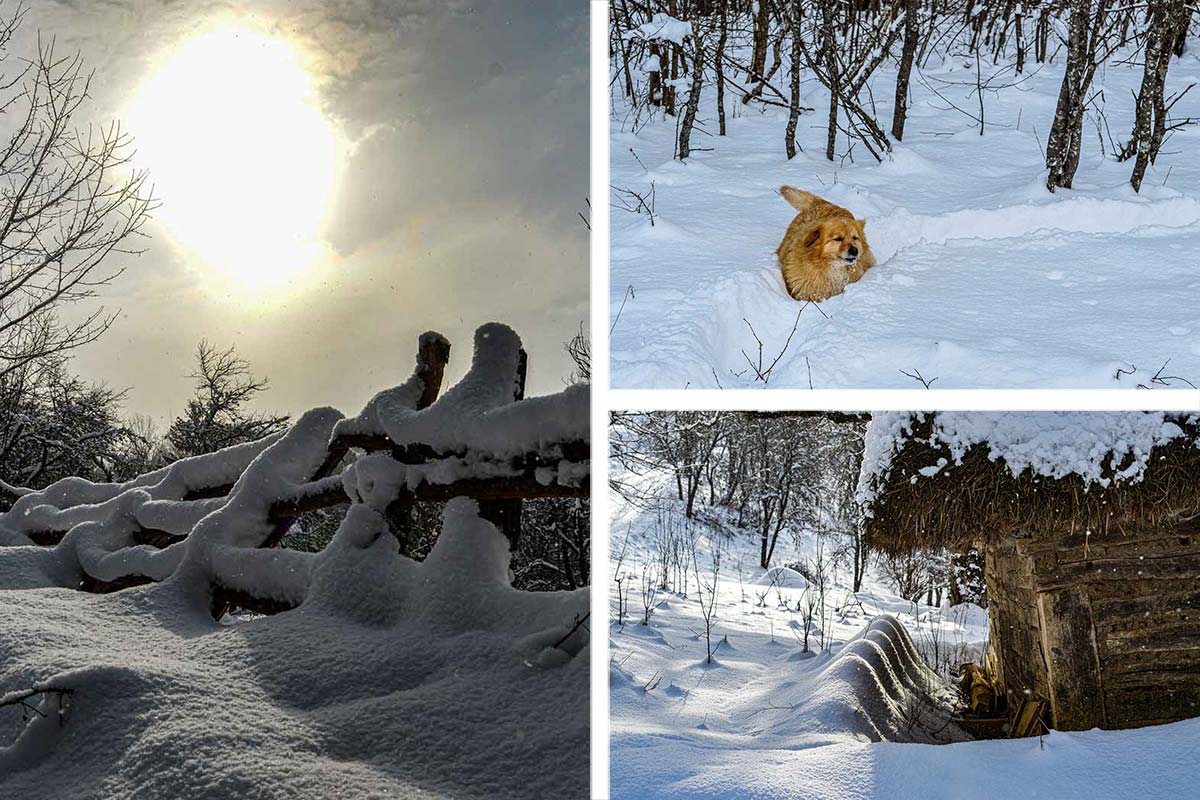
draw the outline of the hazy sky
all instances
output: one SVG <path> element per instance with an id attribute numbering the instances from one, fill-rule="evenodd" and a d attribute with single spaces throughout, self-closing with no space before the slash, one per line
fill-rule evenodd
<path id="1" fill-rule="evenodd" d="M 56 37 L 59 51 L 79 49 L 96 75 L 88 121 L 126 120 L 139 143 L 139 158 L 150 170 L 163 206 L 149 229 L 153 240 L 101 300 L 123 310 L 117 324 L 102 340 L 77 354 L 73 368 L 86 377 L 130 389 L 126 410 L 165 420 L 181 409 L 190 392 L 191 356 L 199 339 L 231 345 L 273 384 L 259 405 L 292 413 L 321 404 L 354 414 L 375 391 L 404 379 L 410 371 L 419 332 L 438 329 L 452 340 L 451 379 L 467 368 L 473 328 L 492 319 L 512 324 L 530 351 L 530 393 L 556 391 L 571 368 L 561 346 L 588 317 L 587 231 L 576 212 L 585 209 L 588 176 L 587 3 L 556 0 L 350 0 L 346 2 L 142 2 L 135 0 L 34 1 L 11 56 L 27 55 L 37 32 Z"/>

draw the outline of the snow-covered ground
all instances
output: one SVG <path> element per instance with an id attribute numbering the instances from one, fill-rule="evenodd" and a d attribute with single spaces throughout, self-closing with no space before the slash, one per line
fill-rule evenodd
<path id="1" fill-rule="evenodd" d="M 478 329 L 471 371 L 432 405 L 419 407 L 425 388 L 422 362 L 407 383 L 382 392 L 354 419 L 328 408 L 310 409 L 280 435 L 185 459 L 125 483 L 100 484 L 68 477 L 40 490 L 17 489 L 14 507 L 0 514 L 0 798 L 212 798 L 531 798 L 584 796 L 589 779 L 589 590 L 530 592 L 512 586 L 510 542 L 466 495 L 447 501 L 434 547 L 421 563 L 402 555 L 385 516 L 402 491 L 441 483 L 471 494 L 491 478 L 518 482 L 532 460 L 539 487 L 578 485 L 589 477 L 589 462 L 571 463 L 561 450 L 588 437 L 588 387 L 513 402 L 521 341 L 508 327 L 493 322 Z M 351 503 L 332 540 L 318 553 L 271 547 L 272 532 L 314 496 L 326 507 Z M 423 443 L 431 453 L 418 464 L 400 463 L 389 449 L 355 457 L 340 473 L 324 474 L 347 457 L 336 432 L 393 436 L 392 442 Z M 226 590 L 276 605 L 271 616 L 224 613 Z M 138 536 L 169 537 L 160 549 Z"/>
<path id="2" fill-rule="evenodd" d="M 834 571 L 825 595 L 832 608 L 825 623 L 825 651 L 818 625 L 804 651 L 802 607 L 815 590 L 802 576 L 781 566 L 815 557 L 815 537 L 806 533 L 795 543 L 785 530 L 769 571 L 758 569 L 757 543 L 747 531 L 731 539 L 706 524 L 697 525 L 701 581 L 710 586 L 713 543 L 724 542 L 714 629 L 715 664 L 706 664 L 705 624 L 694 576 L 687 591 L 657 593 L 647 626 L 642 624 L 641 576 L 657 574 L 655 530 L 660 511 L 629 505 L 614 495 L 612 556 L 627 577 L 628 614 L 624 626 L 616 623 L 617 584 L 610 588 L 611 788 L 613 798 L 791 798 L 807 800 L 1013 798 L 1182 797 L 1194 791 L 1195 769 L 1186 752 L 1200 743 L 1200 719 L 1137 731 L 1053 733 L 1041 739 L 970 741 L 947 717 L 954 700 L 951 688 L 926 665 L 930 660 L 951 666 L 979 658 L 987 639 L 987 613 L 974 605 L 932 607 L 898 598 L 878 570 L 869 571 L 861 592 L 852 595 L 846 568 Z"/>
<path id="3" fill-rule="evenodd" d="M 801 117 L 797 135 L 803 151 L 787 162 L 782 145 L 787 112 L 728 99 L 728 136 L 716 137 L 715 94 L 706 87 L 694 147 L 702 147 L 685 163 L 673 160 L 676 119 L 639 122 L 622 100 L 615 101 L 611 126 L 611 354 L 612 386 L 619 388 L 763 388 L 742 352 L 758 360 L 752 327 L 764 343 L 764 366 L 784 351 L 766 386 L 778 388 L 920 388 L 916 373 L 938 388 L 1126 388 L 1200 385 L 1200 272 L 1200 126 L 1181 129 L 1169 140 L 1138 195 L 1127 184 L 1132 165 L 1101 154 L 1111 147 L 1104 122 L 1091 115 L 1086 125 L 1082 160 L 1072 190 L 1046 191 L 1043 151 L 1061 81 L 1062 64 L 1030 65 L 1024 79 L 1002 74 L 992 85 L 1018 84 L 984 92 L 985 135 L 973 119 L 949 107 L 933 90 L 977 116 L 974 59 L 928 64 L 914 81 L 905 138 L 881 165 L 859 147 L 852 162 L 824 159 L 827 94 L 814 79 L 803 81 L 803 104 L 818 109 Z M 774 254 L 794 211 L 775 191 L 783 183 L 811 190 L 867 219 L 866 232 L 879 264 L 842 295 L 803 309 L 791 344 L 784 348 L 802 305 L 786 295 Z M 1114 62 L 1100 69 L 1093 87 L 1115 141 L 1128 139 L 1141 66 Z M 1169 67 L 1168 94 L 1200 79 L 1200 42 Z M 880 71 L 871 84 L 879 119 L 890 122 L 895 71 Z M 623 210 L 622 189 L 647 195 L 653 186 L 654 216 Z M 1192 91 L 1179 101 L 1172 115 L 1200 117 L 1200 95 Z M 1001 70 L 983 64 L 983 79 Z"/>
<path id="4" fill-rule="evenodd" d="M 509 586 L 507 540 L 489 523 L 477 519 L 473 502 L 459 499 L 447 506 L 445 529 L 427 560 L 418 564 L 397 554 L 381 517 L 364 505 L 355 506 L 332 543 L 316 557 L 303 606 L 275 616 L 215 622 L 189 581 L 177 579 L 108 595 L 93 595 L 69 589 L 0 590 L 0 687 L 7 691 L 32 688 L 69 690 L 60 720 L 58 694 L 35 695 L 28 708 L 0 707 L 0 798 L 382 798 L 583 796 L 587 783 L 589 677 L 585 633 L 571 633 L 572 621 L 587 612 L 589 592 L 523 593 Z M 20 560 L 0 559 L 0 588 L 10 583 L 3 568 L 22 569 Z"/>

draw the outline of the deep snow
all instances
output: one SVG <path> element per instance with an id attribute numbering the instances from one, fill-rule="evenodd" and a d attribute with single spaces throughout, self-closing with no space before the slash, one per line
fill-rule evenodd
<path id="1" fill-rule="evenodd" d="M 74 477 L 22 495 L 0 518 L 0 797 L 91 798 L 525 798 L 582 796 L 587 792 L 589 735 L 588 592 L 527 592 L 512 588 L 508 539 L 479 515 L 476 502 L 460 496 L 444 505 L 444 524 L 428 557 L 420 564 L 401 555 L 383 514 L 402 486 L 521 474 L 516 453 L 550 461 L 536 479 L 577 485 L 588 477 L 589 464 L 557 460 L 565 443 L 587 439 L 588 387 L 575 385 L 555 395 L 512 401 L 520 339 L 508 327 L 494 323 L 479 328 L 472 371 L 428 410 L 417 411 L 417 378 L 381 394 L 353 421 L 371 432 L 398 432 L 435 450 L 420 467 L 397 464 L 389 451 L 358 457 L 339 474 L 325 474 L 343 414 L 329 407 L 308 410 L 281 435 L 186 460 L 126 484 L 95 484 Z M 300 499 L 331 496 L 351 504 L 332 541 L 317 554 L 263 547 Z M 283 601 L 288 610 L 266 618 L 242 613 L 213 620 L 215 589 L 245 590 L 257 599 Z M 156 582 L 103 595 L 78 589 L 130 576 Z M 174 535 L 161 550 L 137 538 L 156 530 Z M 219 488 L 227 495 L 195 500 L 194 491 Z"/>
<path id="2" fill-rule="evenodd" d="M 861 592 L 852 596 L 845 568 L 835 574 L 827 596 L 837 609 L 827 619 L 828 652 L 822 652 L 816 631 L 804 653 L 801 618 L 794 608 L 812 589 L 802 576 L 782 565 L 814 556 L 816 539 L 806 532 L 796 545 L 784 531 L 770 571 L 757 568 L 757 543 L 746 531 L 729 541 L 708 524 L 699 524 L 701 576 L 708 582 L 713 541 L 725 542 L 714 634 L 716 665 L 705 665 L 704 623 L 693 577 L 688 594 L 659 592 L 648 625 L 641 625 L 640 579 L 644 567 L 654 574 L 654 527 L 658 509 L 633 506 L 613 494 L 612 560 L 623 556 L 621 571 L 630 576 L 629 617 L 623 627 L 610 618 L 611 788 L 613 799 L 738 798 L 809 800 L 1014 800 L 1034 797 L 1088 800 L 1095 797 L 1177 798 L 1194 793 L 1195 769 L 1187 752 L 1200 743 L 1200 719 L 1134 731 L 1054 733 L 1040 739 L 966 741 L 945 715 L 954 700 L 948 687 L 913 652 L 951 664 L 980 660 L 987 638 L 987 612 L 973 605 L 930 607 L 896 597 L 876 567 L 869 571 Z M 610 587 L 611 606 L 617 607 L 616 583 Z M 642 478 L 644 489 L 662 476 Z"/>
<path id="3" fill-rule="evenodd" d="M 509 586 L 507 541 L 491 524 L 477 519 L 473 502 L 460 499 L 447 505 L 445 528 L 427 561 L 417 564 L 397 554 L 380 516 L 364 505 L 354 506 L 331 545 L 312 558 L 312 573 L 303 606 L 275 616 L 216 623 L 179 580 L 98 596 L 70 590 L 0 591 L 0 688 L 72 688 L 62 727 L 54 715 L 25 726 L 16 707 L 0 709 L 0 797 L 335 798 L 518 797 L 583 796 L 588 789 L 588 662 L 585 630 L 567 637 L 575 619 L 588 611 L 588 591 L 534 594 Z"/>
<path id="4" fill-rule="evenodd" d="M 927 65 L 914 80 L 905 141 L 880 165 L 859 147 L 851 160 L 829 162 L 823 157 L 827 95 L 815 80 L 803 81 L 803 102 L 817 110 L 801 116 L 797 138 L 803 150 L 789 163 L 782 150 L 786 113 L 728 99 L 728 136 L 716 136 L 715 91 L 706 86 L 694 147 L 704 147 L 684 163 L 673 160 L 676 119 L 640 120 L 620 97 L 613 104 L 611 126 L 611 383 L 617 388 L 921 388 L 917 373 L 936 388 L 1181 388 L 1200 383 L 1200 285 L 1195 256 L 1200 250 L 1200 129 L 1194 126 L 1175 133 L 1137 195 L 1127 184 L 1131 165 L 1101 156 L 1101 134 L 1091 118 L 1086 125 L 1083 155 L 1073 190 L 1045 191 L 1042 153 L 1061 79 L 1061 64 L 1031 65 L 1018 85 L 985 92 L 985 136 L 971 118 L 947 108 L 930 87 L 974 113 L 975 62 L 952 58 Z M 802 306 L 784 292 L 774 252 L 794 212 L 775 191 L 783 183 L 811 190 L 867 219 L 866 233 L 880 263 L 843 295 L 804 308 L 790 346 L 783 348 Z M 1127 139 L 1141 67 L 1111 63 L 1099 70 L 1094 87 L 1115 140 Z M 1168 93 L 1200 79 L 1200 46 L 1195 43 L 1169 67 Z M 895 72 L 881 71 L 871 84 L 880 120 L 890 121 Z M 749 369 L 742 351 L 757 359 L 751 325 L 764 342 L 765 364 L 784 352 L 766 385 Z M 655 218 L 621 209 L 624 188 L 647 194 L 653 185 Z M 1200 118 L 1200 95 L 1188 93 L 1173 114 Z M 985 79 L 999 68 L 983 64 Z"/>

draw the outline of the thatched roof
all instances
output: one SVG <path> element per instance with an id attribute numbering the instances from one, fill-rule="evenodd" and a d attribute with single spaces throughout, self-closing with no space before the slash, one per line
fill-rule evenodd
<path id="1" fill-rule="evenodd" d="M 859 489 L 871 545 L 891 552 L 936 547 L 962 548 L 990 537 L 1037 531 L 1128 530 L 1174 526 L 1200 513 L 1200 416 L 1153 412 L 933 412 L 922 414 L 876 414 L 871 422 Z"/>

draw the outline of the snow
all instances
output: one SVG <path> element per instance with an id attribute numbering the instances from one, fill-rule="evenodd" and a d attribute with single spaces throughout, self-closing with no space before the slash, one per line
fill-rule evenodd
<path id="1" fill-rule="evenodd" d="M 705 87 L 694 147 L 704 147 L 684 163 L 674 160 L 676 119 L 652 120 L 616 99 L 611 124 L 611 351 L 611 377 L 614 388 L 920 388 L 917 373 L 936 388 L 1150 388 L 1200 384 L 1200 310 L 1191 300 L 1200 288 L 1190 254 L 1200 251 L 1200 159 L 1194 158 L 1200 127 L 1178 130 L 1137 194 L 1127 185 L 1131 165 L 1102 156 L 1095 135 L 1087 134 L 1074 190 L 1045 191 L 1042 153 L 1062 76 L 1062 64 L 1032 65 L 1020 85 L 986 92 L 985 136 L 974 121 L 945 107 L 932 88 L 964 108 L 974 109 L 975 64 L 948 59 L 914 76 L 905 141 L 880 165 L 859 147 L 852 160 L 824 160 L 827 92 L 805 72 L 804 97 L 818 111 L 801 115 L 797 139 L 803 150 L 789 163 L 783 151 L 786 110 L 744 106 L 730 95 L 727 137 L 716 136 L 715 88 Z M 843 294 L 809 308 L 786 296 L 774 253 L 794 212 L 775 192 L 782 183 L 809 189 L 867 219 L 866 232 L 879 264 Z M 1132 130 L 1133 101 L 1141 77 L 1140 58 L 1121 65 L 1116 58 L 1099 72 L 1094 90 L 1115 136 Z M 1174 59 L 1167 80 L 1168 94 L 1200 79 L 1200 48 L 1191 45 L 1182 59 Z M 895 75 L 885 68 L 870 84 L 879 119 L 890 121 Z M 758 352 L 750 327 L 763 339 L 766 364 L 784 351 L 767 384 L 757 379 L 745 360 Z M 621 188 L 648 195 L 653 187 L 654 218 L 621 208 Z M 1181 99 L 1172 114 L 1200 117 L 1200 94 Z"/>
<path id="2" fill-rule="evenodd" d="M 512 399 L 521 342 L 509 328 L 494 324 L 479 329 L 472 371 L 428 410 L 412 411 L 423 388 L 417 378 L 377 396 L 350 425 L 335 408 L 310 409 L 280 435 L 181 462 L 124 484 L 97 484 L 72 478 L 22 495 L 0 519 L 0 797 L 385 798 L 581 796 L 587 792 L 589 729 L 588 591 L 531 593 L 512 588 L 508 539 L 480 516 L 475 501 L 460 497 L 445 504 L 443 526 L 426 560 L 419 563 L 402 556 L 382 513 L 403 487 L 521 474 L 511 460 L 534 451 L 539 481 L 577 484 L 588 477 L 589 463 L 558 460 L 561 443 L 588 441 L 588 387 L 518 402 Z M 319 554 L 264 548 L 303 500 L 342 496 L 352 503 L 331 542 Z M 452 451 L 426 464 L 400 465 L 388 452 L 359 456 L 340 474 L 324 475 L 336 431 L 376 432 L 396 430 L 402 442 Z M 240 612 L 212 620 L 217 589 L 241 591 L 291 610 L 264 617 Z M 109 594 L 78 591 L 82 582 L 153 581 Z M 136 542 L 155 531 L 174 535 L 163 549 Z M 231 486 L 224 497 L 187 499 L 199 490 Z"/>
<path id="3" fill-rule="evenodd" d="M 927 478 L 952 471 L 972 446 L 986 446 L 989 460 L 1001 461 L 1015 478 L 1027 470 L 1037 475 L 1056 479 L 1077 474 L 1086 486 L 1140 481 L 1156 448 L 1185 435 L 1175 415 L 1163 412 L 1037 411 L 971 412 L 941 411 L 933 415 L 930 438 L 923 443 L 949 452 L 950 459 L 938 456 L 935 462 L 918 470 L 918 475 Z M 858 496 L 867 512 L 890 474 L 893 459 L 911 436 L 914 421 L 926 417 L 920 412 L 874 412 L 867 430 Z"/>
<path id="4" fill-rule="evenodd" d="M 614 771 L 613 798 L 677 798 L 787 800 L 1009 800 L 1047 797 L 1056 800 L 1092 800 L 1098 797 L 1177 798 L 1195 794 L 1194 751 L 1200 743 L 1200 718 L 1147 729 L 1120 731 L 1057 732 L 1044 738 L 978 741 L 939 747 L 918 744 L 845 742 L 799 749 L 710 750 L 696 765 L 671 760 L 684 754 L 667 746 L 622 751 L 623 763 L 642 783 Z M 688 767 L 700 767 L 694 775 Z"/>
<path id="5" fill-rule="evenodd" d="M 296 573 L 309 575 L 301 607 L 278 615 L 217 624 L 186 583 L 174 580 L 103 596 L 60 590 L 0 592 L 0 694 L 36 686 L 70 689 L 61 726 L 55 714 L 24 724 L 16 707 L 0 709 L 0 797 L 91 797 L 286 798 L 575 797 L 587 794 L 588 656 L 585 628 L 563 640 L 588 606 L 588 592 L 525 593 L 508 585 L 508 541 L 490 524 L 478 518 L 473 501 L 459 499 L 446 506 L 444 529 L 427 561 L 418 564 L 399 555 L 378 513 L 363 505 L 353 507 L 329 547 L 320 554 L 270 555 L 295 561 Z M 213 566 L 229 573 L 222 560 L 235 554 L 222 547 L 214 551 Z"/>
<path id="6" fill-rule="evenodd" d="M 500 323 L 488 323 L 476 330 L 472 363 L 468 373 L 428 409 L 415 410 L 421 387 L 411 381 L 399 388 L 377 394 L 360 415 L 337 425 L 336 433 L 383 433 L 396 445 L 424 444 L 443 454 L 469 450 L 477 458 L 501 459 L 551 450 L 556 443 L 587 440 L 589 423 L 590 389 L 587 384 L 571 385 L 558 394 L 513 401 L 522 340 L 511 328 Z"/>
<path id="7" fill-rule="evenodd" d="M 1014 800 L 1031 797 L 1088 800 L 1097 796 L 1163 798 L 1192 795 L 1195 769 L 1186 754 L 1200 741 L 1200 719 L 1130 731 L 1055 732 L 1040 739 L 970 741 L 945 717 L 951 702 L 948 684 L 925 664 L 938 650 L 946 667 L 982 659 L 988 636 L 988 612 L 974 604 L 932 607 L 896 597 L 876 567 L 869 569 L 861 592 L 851 593 L 846 569 L 834 570 L 827 596 L 834 609 L 826 619 L 827 648 L 821 649 L 819 625 L 804 653 L 802 619 L 795 609 L 813 588 L 798 581 L 795 588 L 773 589 L 771 576 L 798 577 L 781 565 L 814 558 L 815 535 L 802 531 L 797 542 L 784 530 L 770 571 L 758 569 L 757 542 L 743 532 L 733 537 L 697 521 L 702 580 L 711 581 L 709 553 L 718 541 L 723 549 L 714 634 L 716 665 L 705 665 L 704 621 L 693 582 L 689 593 L 659 592 L 648 625 L 641 625 L 640 576 L 657 569 L 654 529 L 660 510 L 644 502 L 633 505 L 612 494 L 612 555 L 628 578 L 630 617 L 623 626 L 610 619 L 611 794 L 614 799 L 727 798 L 854 800 Z M 645 494 L 665 476 L 652 475 L 636 487 Z M 679 514 L 683 505 L 662 501 Z M 616 583 L 609 592 L 616 607 Z"/>
<path id="8" fill-rule="evenodd" d="M 624 33 L 623 39 L 639 39 L 647 41 L 669 41 L 681 46 L 685 38 L 691 35 L 691 25 L 687 22 L 680 20 L 662 12 L 658 12 L 653 15 L 652 19 Z"/>

